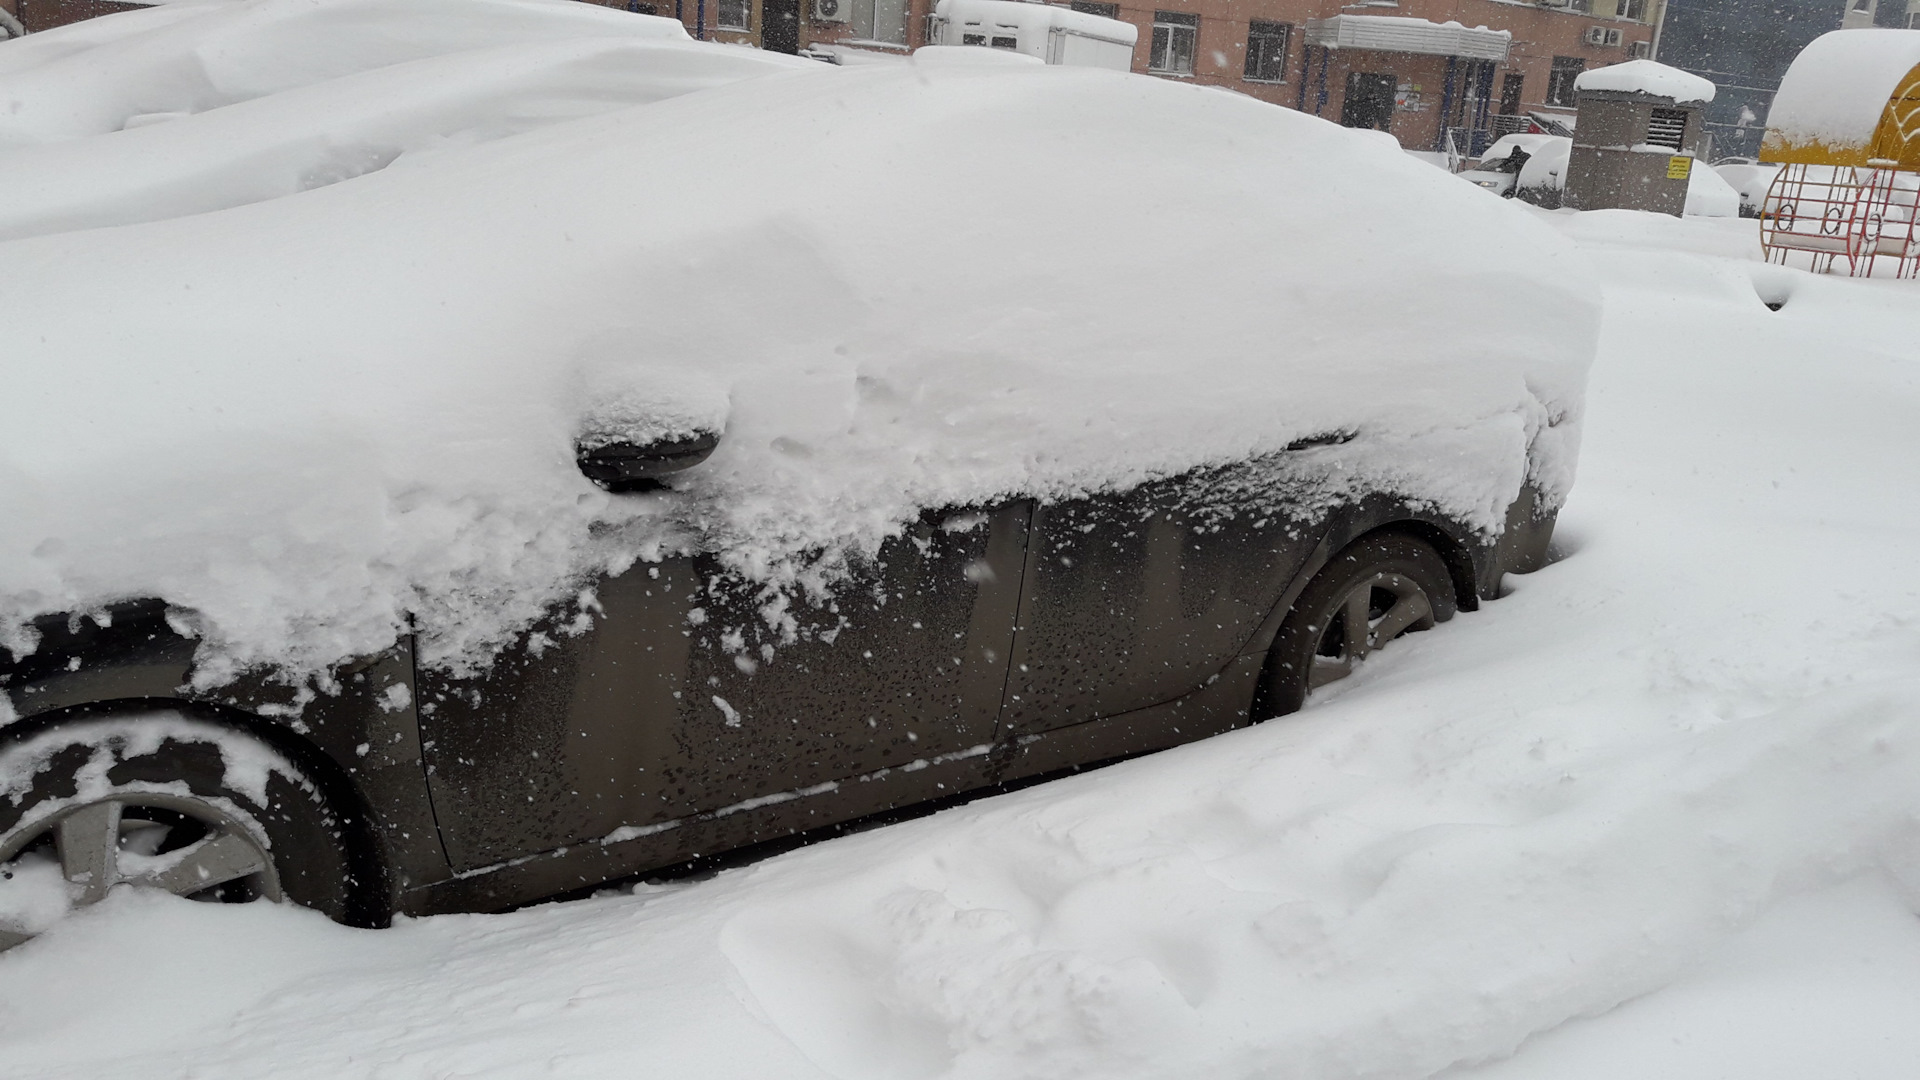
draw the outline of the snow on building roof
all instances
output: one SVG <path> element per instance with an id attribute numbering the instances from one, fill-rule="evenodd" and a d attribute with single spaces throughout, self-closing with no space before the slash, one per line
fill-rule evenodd
<path id="1" fill-rule="evenodd" d="M 1510 31 L 1491 30 L 1484 26 L 1470 28 L 1453 21 L 1441 24 L 1418 18 L 1394 16 L 1340 15 L 1324 19 L 1307 20 L 1307 43 L 1318 46 L 1448 56 L 1499 61 L 1506 61 L 1512 38 Z"/>
<path id="2" fill-rule="evenodd" d="M 982 22 L 1044 34 L 1054 28 L 1130 45 L 1137 43 L 1138 27 L 1128 22 L 1070 9 L 1019 0 L 938 0 L 936 16 L 965 24 Z"/>
<path id="3" fill-rule="evenodd" d="M 1920 30 L 1865 28 L 1833 31 L 1815 39 L 1797 56 L 1784 76 L 1771 106 L 1762 156 L 1767 161 L 1864 166 L 1869 159 L 1901 161 L 1907 168 L 1920 168 Z"/>
<path id="4" fill-rule="evenodd" d="M 1575 88 L 1581 91 L 1605 91 L 1625 93 L 1639 93 L 1671 99 L 1678 103 L 1709 103 L 1715 98 L 1716 87 L 1710 80 L 1670 66 L 1646 59 L 1638 59 L 1604 67 L 1586 70 L 1576 77 Z"/>

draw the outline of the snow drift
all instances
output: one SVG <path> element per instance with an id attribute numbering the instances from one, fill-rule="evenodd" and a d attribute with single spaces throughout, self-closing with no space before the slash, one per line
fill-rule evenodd
<path id="1" fill-rule="evenodd" d="M 1741 1076 L 1745 1080 L 1911 1080 L 1920 898 L 1919 568 L 1910 553 L 1920 519 L 1914 283 L 1822 277 L 1762 263 L 1752 222 L 1619 212 L 1548 214 L 1521 208 L 1587 247 L 1607 308 L 1579 485 L 1561 520 L 1566 558 L 1523 578 L 1502 601 L 1377 654 L 1303 713 L 1113 767 L 801 850 L 708 880 L 493 915 L 450 915 L 358 932 L 293 907 L 205 905 L 126 889 L 0 959 L 0 1035 L 11 1076 L 71 1080 L 273 1075 L 274 1079 L 632 1077 L 636 1061 L 676 1079 L 772 1077 L 1424 1080 L 1449 1063 L 1506 1054 L 1527 1034 L 1634 999 L 1569 1046 L 1548 1035 L 1491 1072 L 1456 1070 L 1446 1080 Z M 1817 905 L 1809 917 L 1881 959 L 1879 973 L 1838 952 L 1813 973 L 1785 953 L 1825 951 L 1818 937 L 1763 945 L 1751 966 L 1786 984 L 1768 1001 L 1698 959 L 1762 911 L 1857 875 L 1875 904 Z M 1689 1009 L 1661 986 L 1679 976 L 1717 1009 Z M 1662 1021 L 1637 1039 L 1617 1026 L 1636 1012 Z"/>
<path id="2" fill-rule="evenodd" d="M 1323 121 L 1227 94 L 1120 74 L 1016 64 L 982 51 L 880 68 L 783 72 L 501 139 L 284 198 L 203 215 L 0 245 L 15 286 L 1 298 L 0 613 L 11 649 L 31 648 L 24 619 L 149 594 L 196 612 L 205 680 L 262 662 L 305 673 L 387 645 L 415 614 L 425 663 L 472 666 L 593 573 L 697 546 L 775 587 L 829 583 L 838 560 L 873 547 L 923 507 L 1112 489 L 1339 431 L 1355 437 L 1326 460 L 1344 484 L 1401 493 L 1493 534 L 1527 474 L 1556 503 L 1570 485 L 1597 313 L 1573 249 L 1522 211 Z M 723 429 L 720 449 L 669 496 L 609 496 L 579 476 L 572 449 L 582 434 L 655 434 Z"/>

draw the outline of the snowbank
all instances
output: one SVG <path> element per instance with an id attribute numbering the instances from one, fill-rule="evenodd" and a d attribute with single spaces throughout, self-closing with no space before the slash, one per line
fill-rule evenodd
<path id="1" fill-rule="evenodd" d="M 1874 28 L 1837 30 L 1818 37 L 1797 55 L 1784 76 L 1767 115 L 1769 148 L 1779 145 L 1823 144 L 1831 148 L 1864 147 L 1871 142 L 1890 98 L 1907 74 L 1920 64 L 1920 31 Z"/>
<path id="2" fill-rule="evenodd" d="M 1677 103 L 1709 103 L 1714 99 L 1716 88 L 1710 80 L 1652 60 L 1640 59 L 1583 71 L 1575 80 L 1576 90 L 1640 93 L 1673 99 Z"/>
<path id="3" fill-rule="evenodd" d="M 1728 163 L 1712 166 L 1713 170 L 1735 190 L 1740 202 L 1740 210 L 1743 216 L 1758 217 L 1768 191 L 1779 169 L 1778 165 L 1739 163 Z"/>
<path id="4" fill-rule="evenodd" d="M 443 154 L 297 195 L 191 218 L 16 241 L 0 247 L 14 284 L 1 299 L 0 602 L 5 621 L 148 594 L 197 610 L 205 680 L 263 661 L 305 672 L 385 646 L 416 612 L 427 664 L 472 666 L 595 571 L 697 545 L 775 587 L 822 586 L 848 554 L 872 548 L 922 508 L 1127 487 L 1153 476 L 1269 452 L 1332 430 L 1357 434 L 1327 461 L 1342 483 L 1398 492 L 1496 532 L 1532 445 L 1536 481 L 1557 501 L 1568 488 L 1597 316 L 1576 254 L 1526 214 L 1323 121 L 1227 94 L 1108 73 L 1028 65 L 905 65 L 776 74 Z M 725 429 L 719 450 L 669 497 L 609 497 L 578 475 L 571 450 L 583 432 L 643 434 Z M 1430 328 L 1466 320 L 1485 331 L 1458 342 Z M 1396 282 L 1394 318 L 1379 318 L 1378 282 Z"/>
<path id="5" fill-rule="evenodd" d="M 1738 217 L 1741 209 L 1741 194 L 1714 169 L 1697 160 L 1691 167 L 1683 211 L 1685 215 L 1712 217 Z"/>
<path id="6" fill-rule="evenodd" d="M 1512 595 L 1379 654 L 1305 713 L 1122 765 L 802 850 L 710 880 L 492 915 L 435 917 L 367 933 L 273 905 L 215 906 L 123 891 L 0 959 L 0 1036 L 12 1074 L 42 1080 L 130 1080 L 271 1075 L 277 1079 L 631 1077 L 637 1060 L 672 1078 L 1099 1080 L 1425 1080 L 1447 1064 L 1522 1052 L 1486 1080 L 1741 1076 L 1742 1080 L 1910 1080 L 1916 1058 L 1920 887 L 1920 565 L 1910 555 L 1920 520 L 1914 283 L 1837 280 L 1761 265 L 1752 223 L 1633 213 L 1548 214 L 1517 208 L 1588 244 L 1607 308 L 1579 487 L 1562 515 L 1561 561 L 1512 582 Z M 1769 312 L 1754 292 L 1758 270 L 1793 280 L 1787 306 Z M 1745 262 L 1698 254 L 1737 232 L 1752 250 Z M 1722 942 L 1739 946 L 1740 965 L 1713 961 Z"/>

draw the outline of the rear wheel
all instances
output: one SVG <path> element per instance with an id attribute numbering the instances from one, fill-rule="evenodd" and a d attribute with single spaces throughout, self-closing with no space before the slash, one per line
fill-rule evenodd
<path id="1" fill-rule="evenodd" d="M 318 787 L 288 759 L 263 742 L 231 728 L 168 713 L 72 722 L 0 746 L 0 941 L 3 950 L 41 933 L 74 909 L 98 902 L 119 886 L 149 887 L 205 902 L 294 901 L 342 920 L 350 914 L 353 880 L 341 826 Z"/>
<path id="2" fill-rule="evenodd" d="M 1444 561 L 1433 548 L 1412 536 L 1382 532 L 1357 541 L 1333 557 L 1310 582 L 1283 623 L 1269 655 L 1263 697 L 1268 715 L 1280 715 L 1300 709 L 1314 690 L 1350 675 L 1360 661 L 1404 634 L 1424 630 L 1452 617 L 1457 606 L 1452 581 Z"/>

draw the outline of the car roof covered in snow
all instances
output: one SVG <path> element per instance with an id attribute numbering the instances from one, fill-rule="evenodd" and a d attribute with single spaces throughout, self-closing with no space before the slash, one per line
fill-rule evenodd
<path id="1" fill-rule="evenodd" d="M 573 119 L 770 73 L 821 66 L 809 60 L 690 39 L 678 22 L 560 0 L 252 0 L 168 5 L 159 24 L 147 11 L 69 25 L 0 47 L 0 98 L 17 106 L 0 116 L 0 239 L 159 219 L 280 197 L 389 167 L 411 167 L 436 154 Z"/>
<path id="2" fill-rule="evenodd" d="M 0 479 L 9 513 L 0 527 L 0 622 L 155 594 L 199 612 L 204 650 L 227 661 L 310 669 L 386 646 L 412 611 L 424 612 L 423 663 L 476 664 L 590 573 L 694 545 L 777 587 L 828 581 L 835 556 L 870 549 L 925 507 L 1096 491 L 1267 453 L 1334 431 L 1354 437 L 1324 454 L 1340 485 L 1399 493 L 1492 534 L 1527 473 L 1556 501 L 1569 483 L 1598 312 L 1571 246 L 1521 210 L 1328 122 L 1219 91 L 1104 71 L 1026 65 L 909 64 L 778 73 L 473 146 L 300 194 L 198 216 L 15 241 L 0 246 L 12 283 L 0 300 Z M 572 447 L 583 435 L 641 440 L 695 430 L 724 431 L 719 450 L 667 499 L 608 496 L 577 474 Z"/>

